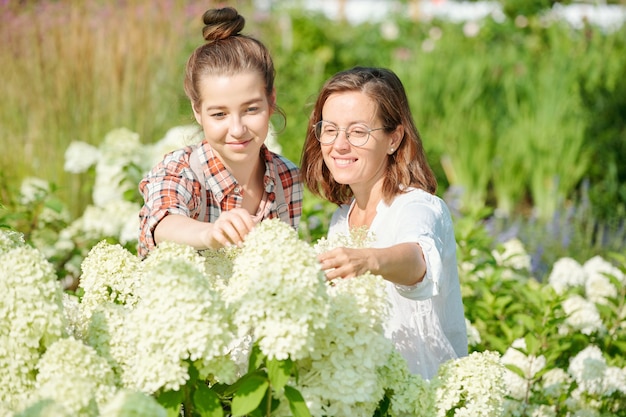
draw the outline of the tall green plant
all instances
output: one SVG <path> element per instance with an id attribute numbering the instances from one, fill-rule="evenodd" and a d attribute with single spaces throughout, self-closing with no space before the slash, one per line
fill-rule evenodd
<path id="1" fill-rule="evenodd" d="M 36 2 L 24 6 L 0 5 L 0 36 L 3 45 L 0 49 L 0 59 L 3 63 L 3 81 L 0 85 L 3 104 L 0 108 L 0 137 L 4 150 L 0 158 L 4 170 L 11 166 L 12 181 L 17 183 L 25 176 L 36 175 L 62 185 L 60 192 L 69 200 L 88 201 L 88 192 L 76 178 L 63 174 L 63 151 L 72 140 L 96 141 L 113 128 L 127 126 L 149 138 L 160 135 L 179 118 L 179 100 L 184 62 L 183 47 L 191 37 L 189 30 L 200 30 L 187 14 L 188 7 L 182 0 L 150 2 L 139 0 L 126 3 L 122 6 L 94 1 L 82 0 L 77 2 Z M 191 15 L 195 21 L 202 11 L 194 10 Z"/>

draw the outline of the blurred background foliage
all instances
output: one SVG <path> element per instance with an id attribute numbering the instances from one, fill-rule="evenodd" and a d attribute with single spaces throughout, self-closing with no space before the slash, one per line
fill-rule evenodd
<path id="1" fill-rule="evenodd" d="M 422 18 L 414 12 L 415 0 L 399 2 L 403 6 L 379 22 L 352 24 L 298 7 L 296 2 L 273 1 L 269 8 L 260 9 L 251 1 L 115 0 L 6 1 L 0 5 L 0 60 L 2 67 L 0 118 L 0 202 L 8 213 L 19 211 L 18 190 L 22 179 L 34 176 L 53 182 L 60 199 L 70 205 L 72 216 L 78 216 L 91 201 L 92 174 L 73 175 L 63 170 L 65 150 L 74 139 L 97 145 L 111 129 L 124 127 L 138 133 L 144 143 L 158 142 L 171 127 L 193 123 L 191 111 L 181 85 L 186 58 L 201 42 L 201 15 L 207 8 L 222 5 L 236 6 L 247 19 L 245 32 L 258 37 L 270 47 L 276 64 L 278 103 L 287 113 L 287 123 L 277 136 L 285 155 L 298 164 L 308 116 L 317 91 L 330 75 L 355 65 L 384 66 L 396 71 L 404 83 L 430 160 L 440 181 L 439 194 L 445 197 L 456 215 L 486 225 L 496 239 L 519 237 L 534 255 L 537 272 L 561 256 L 571 256 L 582 261 L 597 253 L 623 249 L 626 239 L 626 27 L 610 31 L 589 24 L 577 29 L 547 14 L 555 2 L 546 0 L 502 0 L 502 15 L 464 23 Z M 303 234 L 311 240 L 323 234 L 333 207 L 307 196 Z"/>

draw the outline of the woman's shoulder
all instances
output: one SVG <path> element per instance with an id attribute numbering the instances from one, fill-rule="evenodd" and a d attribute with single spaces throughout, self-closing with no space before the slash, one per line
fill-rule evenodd
<path id="1" fill-rule="evenodd" d="M 195 147 L 196 146 L 188 146 L 176 149 L 168 152 L 163 155 L 160 161 L 151 171 L 152 174 L 162 175 L 165 173 L 174 174 L 179 173 L 184 169 L 190 167 L 190 157 Z"/>
<path id="2" fill-rule="evenodd" d="M 266 149 L 266 161 L 276 167 L 276 169 L 280 175 L 288 174 L 293 177 L 299 177 L 300 173 L 299 167 L 288 158 L 280 154 L 270 151 Z"/>
<path id="3" fill-rule="evenodd" d="M 404 192 L 397 195 L 394 201 L 403 202 L 418 202 L 426 204 L 430 204 L 439 206 L 446 203 L 439 196 L 430 193 L 424 190 L 419 188 L 410 187 L 406 189 L 405 188 Z"/>
<path id="4" fill-rule="evenodd" d="M 398 194 L 389 207 L 395 208 L 400 210 L 404 207 L 411 207 L 414 209 L 426 210 L 435 214 L 449 216 L 449 210 L 444 200 L 438 196 L 430 193 L 422 189 L 410 187 L 405 190 L 405 192 Z"/>

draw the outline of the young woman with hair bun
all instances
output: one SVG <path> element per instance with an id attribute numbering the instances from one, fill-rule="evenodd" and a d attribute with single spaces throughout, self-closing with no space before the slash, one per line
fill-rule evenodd
<path id="1" fill-rule="evenodd" d="M 208 9 L 203 16 L 204 27 L 202 31 L 205 43 L 194 50 L 188 60 L 185 71 L 184 90 L 191 103 L 194 116 L 204 135 L 201 143 L 168 153 L 140 182 L 139 189 L 145 201 L 140 213 L 140 229 L 138 255 L 144 258 L 159 242 L 170 241 L 189 245 L 200 250 L 239 244 L 259 221 L 269 218 L 279 218 L 297 229 L 301 215 L 303 190 L 297 166 L 286 158 L 270 151 L 264 143 L 270 127 L 270 118 L 275 112 L 286 117 L 276 103 L 275 70 L 269 51 L 261 41 L 242 33 L 246 20 L 233 8 Z"/>

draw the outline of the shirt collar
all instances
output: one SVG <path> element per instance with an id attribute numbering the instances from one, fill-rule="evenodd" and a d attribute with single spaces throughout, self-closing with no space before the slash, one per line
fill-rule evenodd
<path id="1" fill-rule="evenodd" d="M 212 147 L 205 141 L 202 141 L 202 149 L 203 167 L 209 188 L 211 192 L 219 203 L 228 195 L 233 191 L 238 184 L 237 181 L 214 152 Z M 276 171 L 272 168 L 274 164 L 273 160 L 274 156 L 264 143 L 259 151 L 265 163 L 265 172 L 264 179 L 265 191 L 268 193 L 273 192 L 277 183 L 280 179 L 276 177 Z"/>

